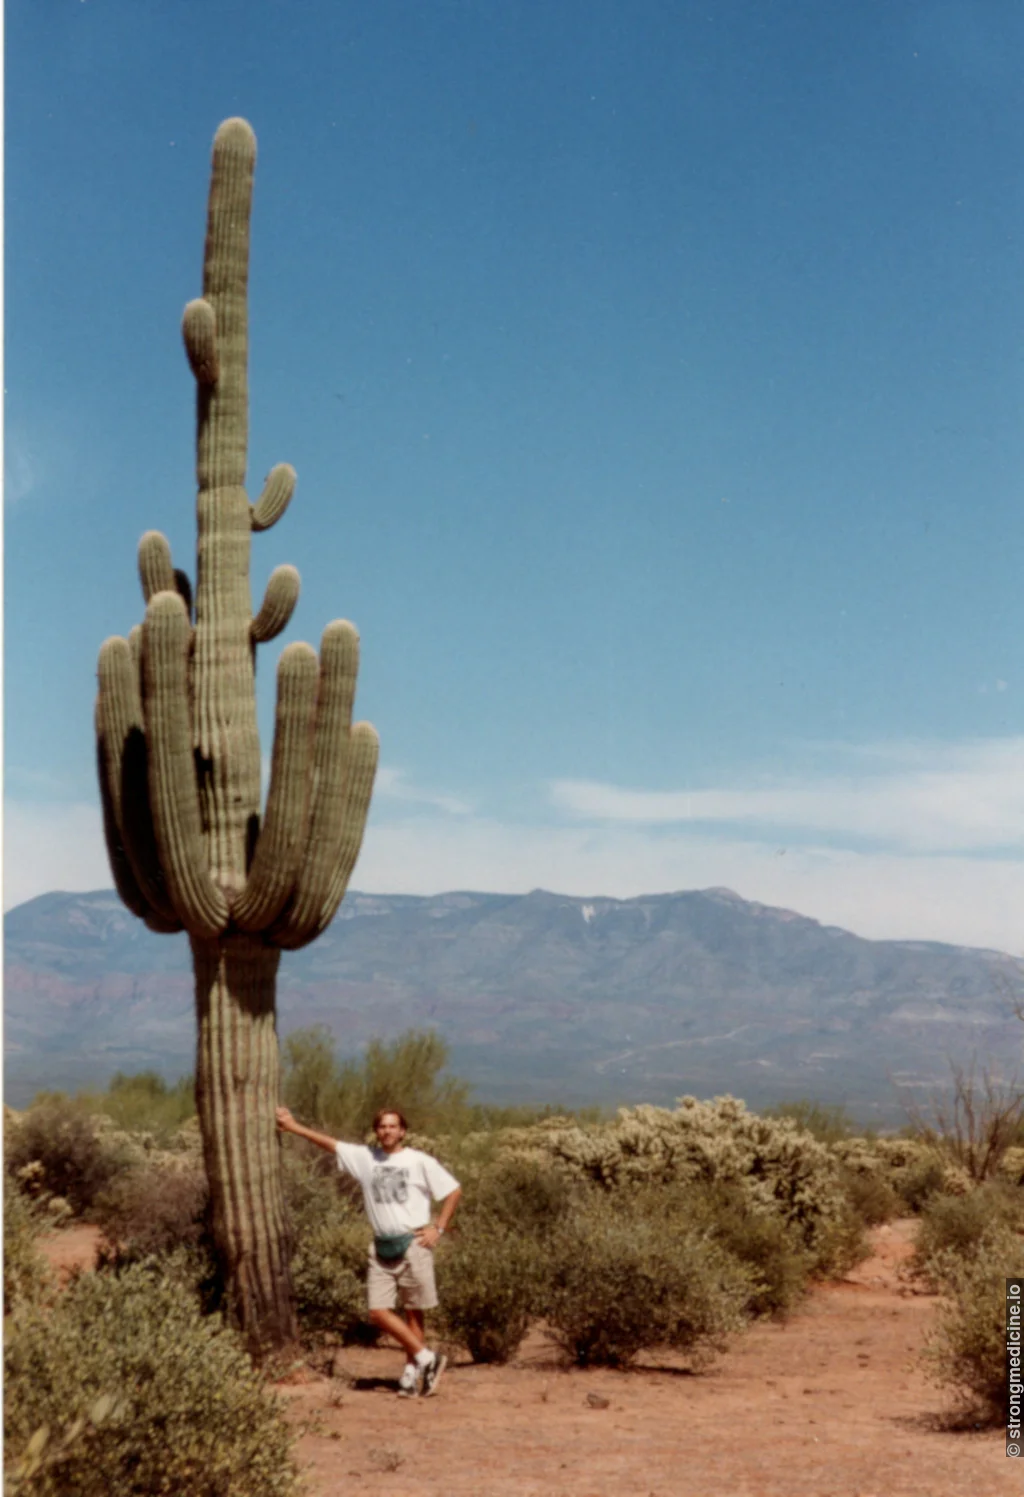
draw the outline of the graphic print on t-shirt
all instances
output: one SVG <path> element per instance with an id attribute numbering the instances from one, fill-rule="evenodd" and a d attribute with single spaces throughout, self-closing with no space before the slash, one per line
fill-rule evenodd
<path id="1" fill-rule="evenodd" d="M 381 1205 L 394 1204 L 402 1205 L 407 1201 L 409 1188 L 409 1169 L 386 1165 L 375 1165 L 371 1176 L 371 1191 L 374 1202 Z"/>

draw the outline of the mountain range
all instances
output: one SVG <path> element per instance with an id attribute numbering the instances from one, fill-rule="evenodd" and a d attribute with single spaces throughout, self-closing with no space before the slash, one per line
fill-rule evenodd
<path id="1" fill-rule="evenodd" d="M 281 1033 L 321 1023 L 330 1026 L 340 1054 L 353 1056 L 371 1037 L 391 1038 L 410 1028 L 434 1027 L 449 1044 L 452 1072 L 472 1083 L 481 1101 L 611 1105 L 731 1092 L 758 1106 L 802 1096 L 844 1105 L 861 1121 L 891 1124 L 948 1080 L 950 1059 L 1013 1075 L 1022 1054 L 1024 1028 L 1013 1009 L 1024 1002 L 1024 962 L 999 952 L 929 942 L 868 940 L 793 912 L 745 900 L 725 888 L 628 898 L 578 898 L 538 890 L 519 896 L 464 892 L 427 897 L 349 893 L 329 931 L 303 951 L 284 954 L 277 991 Z M 194 1029 L 191 966 L 186 936 L 154 936 L 108 891 L 45 894 L 10 911 L 5 919 L 5 1092 L 9 1103 L 22 1106 L 36 1090 L 102 1086 L 114 1072 L 155 1068 L 171 1080 L 193 1068 Z"/>

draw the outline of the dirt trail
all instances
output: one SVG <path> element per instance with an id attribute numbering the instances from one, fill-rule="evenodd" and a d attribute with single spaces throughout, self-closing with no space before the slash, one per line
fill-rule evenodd
<path id="1" fill-rule="evenodd" d="M 391 1497 L 399 1487 L 429 1497 L 813 1497 L 1020 1497 L 1024 1475 L 1005 1455 L 1000 1431 L 949 1433 L 936 1427 L 947 1400 L 912 1364 L 937 1302 L 911 1291 L 898 1272 L 911 1250 L 914 1222 L 900 1222 L 873 1232 L 874 1255 L 840 1284 L 818 1288 L 788 1323 L 755 1325 L 704 1376 L 690 1376 L 668 1357 L 628 1373 L 559 1370 L 542 1335 L 533 1335 L 514 1364 L 489 1369 L 459 1360 L 449 1370 L 435 1399 L 400 1400 L 393 1393 L 402 1355 L 389 1349 L 346 1349 L 337 1356 L 337 1371 L 356 1380 L 350 1387 L 337 1377 L 284 1389 L 295 1418 L 314 1420 L 298 1447 L 313 1497 Z"/>
<path id="2" fill-rule="evenodd" d="M 338 1353 L 333 1379 L 311 1374 L 280 1391 L 299 1430 L 298 1452 L 310 1497 L 389 1497 L 401 1489 L 423 1497 L 999 1497 L 1022 1493 L 1024 1473 L 1005 1457 L 1001 1431 L 953 1433 L 940 1428 L 947 1397 L 926 1381 L 913 1362 L 937 1307 L 935 1298 L 913 1292 L 899 1271 L 910 1253 L 915 1223 L 904 1221 L 874 1230 L 874 1255 L 839 1284 L 818 1287 L 787 1324 L 757 1324 L 701 1377 L 689 1375 L 678 1358 L 655 1358 L 629 1373 L 561 1370 L 541 1332 L 533 1334 L 514 1363 L 504 1368 L 479 1367 L 456 1358 L 434 1399 L 400 1401 L 394 1393 L 402 1358 L 396 1350 L 348 1348 Z M 94 1260 L 96 1233 L 80 1228 L 56 1235 L 43 1247 L 60 1267 Z"/>

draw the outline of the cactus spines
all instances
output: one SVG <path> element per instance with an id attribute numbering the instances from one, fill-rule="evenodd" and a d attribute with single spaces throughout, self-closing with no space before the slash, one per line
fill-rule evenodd
<path id="1" fill-rule="evenodd" d="M 270 528 L 286 510 L 295 488 L 295 471 L 284 462 L 272 468 L 255 506 L 247 498 L 247 282 L 255 136 L 245 120 L 222 123 L 214 139 L 202 296 L 186 306 L 182 334 L 197 388 L 197 561 L 194 616 L 190 580 L 174 566 L 166 537 L 149 530 L 139 544 L 139 573 L 146 610 L 144 624 L 101 647 L 96 718 L 98 761 L 108 849 L 116 886 L 127 907 L 156 930 L 187 930 L 195 964 L 198 1030 L 197 1097 L 218 1247 L 232 1311 L 254 1348 L 283 1345 L 295 1337 L 289 1266 L 291 1241 L 285 1215 L 274 1121 L 278 1087 L 275 987 L 280 952 L 312 941 L 334 916 L 356 861 L 367 818 L 379 745 L 370 724 L 351 724 L 358 663 L 358 633 L 344 620 L 327 625 L 318 655 L 309 644 L 289 644 L 279 662 L 271 783 L 262 822 L 254 682 L 254 649 L 286 627 L 299 597 L 299 573 L 288 564 L 274 568 L 259 612 L 253 615 L 249 573 L 251 534 Z"/>

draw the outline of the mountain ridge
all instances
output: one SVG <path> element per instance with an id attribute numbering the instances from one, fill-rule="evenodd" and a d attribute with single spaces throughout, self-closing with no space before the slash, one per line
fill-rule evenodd
<path id="1" fill-rule="evenodd" d="M 870 1120 L 891 1120 L 898 1110 L 894 1089 L 939 1087 L 950 1055 L 978 1054 L 979 1063 L 1005 1069 L 1009 1053 L 1019 1058 L 1024 1030 L 1012 1010 L 1024 997 L 1024 962 L 1002 952 L 929 941 L 873 941 L 785 908 L 745 900 L 730 889 L 712 888 L 633 897 L 571 896 L 538 889 L 522 896 L 455 890 L 433 896 L 350 893 L 322 938 L 282 960 L 278 1007 L 281 1032 L 326 1022 L 344 1054 L 412 1027 L 436 1027 L 450 1046 L 453 1070 L 471 1082 L 484 1101 L 669 1102 L 681 1094 L 732 1092 L 758 1105 L 806 1094 L 846 1104 Z M 112 889 L 84 894 L 46 893 L 8 912 L 5 922 L 5 1083 L 9 1098 L 22 1103 L 35 1088 L 101 1085 L 114 1070 L 157 1069 L 171 1077 L 192 1069 L 192 967 L 186 936 L 154 936 L 123 907 Z"/>

